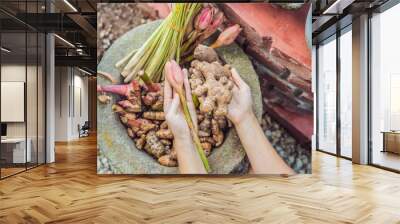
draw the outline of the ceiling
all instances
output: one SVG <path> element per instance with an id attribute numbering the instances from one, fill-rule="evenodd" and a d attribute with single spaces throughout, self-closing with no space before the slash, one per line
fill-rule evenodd
<path id="1" fill-rule="evenodd" d="M 369 11 L 373 11 L 388 2 L 394 0 L 312 0 L 313 6 L 312 28 L 313 40 L 313 44 L 316 44 L 330 36 L 335 33 L 339 29 L 341 29 L 352 23 L 352 18 L 361 14 Z"/>
<path id="2" fill-rule="evenodd" d="M 5 39 L 2 45 L 14 50 L 8 56 L 25 55 L 25 31 L 30 32 L 52 32 L 56 33 L 55 43 L 56 65 L 78 66 L 88 70 L 94 73 L 96 69 L 96 29 L 97 25 L 96 14 L 96 5 L 100 0 L 47 0 L 47 6 L 45 0 L 26 1 L 10 0 L 0 0 L 0 20 L 3 35 Z M 27 49 L 29 57 L 31 51 L 36 48 L 28 44 Z"/>
<path id="3" fill-rule="evenodd" d="M 25 32 L 26 28 L 43 32 L 54 32 L 62 38 L 55 38 L 56 52 L 56 56 L 59 56 L 57 62 L 63 65 L 70 63 L 79 67 L 81 61 L 89 70 L 96 71 L 96 40 L 97 36 L 96 31 L 97 24 L 96 15 L 96 4 L 100 2 L 106 2 L 103 0 L 48 0 L 47 7 L 44 0 L 30 1 L 0 0 L 0 19 L 3 32 L 8 32 L 12 33 Z M 337 29 L 351 23 L 352 17 L 369 10 L 374 9 L 391 0 L 309 0 L 313 3 L 312 14 L 312 25 L 313 43 L 315 44 L 336 32 Z M 11 47 L 18 49 L 19 45 L 23 44 L 19 38 L 12 38 L 11 33 L 4 38 L 11 38 L 7 41 Z M 75 46 L 73 47 L 61 39 L 63 39 Z M 28 55 L 30 50 L 28 46 Z M 14 52 L 22 52 L 18 50 Z"/>

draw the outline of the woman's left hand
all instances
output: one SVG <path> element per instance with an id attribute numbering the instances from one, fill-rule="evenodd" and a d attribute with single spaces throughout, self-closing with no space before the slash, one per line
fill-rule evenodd
<path id="1" fill-rule="evenodd" d="M 189 127 L 184 117 L 184 114 L 181 107 L 178 93 L 172 88 L 169 82 L 165 78 L 164 85 L 164 109 L 165 117 L 169 127 L 173 134 L 175 138 L 191 138 L 190 133 Z M 183 71 L 184 77 L 184 81 L 185 95 L 188 108 L 194 125 L 197 131 L 197 119 L 196 110 L 192 99 L 190 85 L 188 79 L 188 72 L 185 68 Z M 170 72 L 167 69 L 166 72 Z"/>
<path id="2" fill-rule="evenodd" d="M 172 132 L 174 136 L 173 148 L 177 151 L 177 158 L 179 165 L 179 169 L 182 174 L 205 174 L 207 173 L 193 142 L 190 130 L 185 118 L 178 93 L 172 88 L 170 83 L 166 80 L 164 83 L 164 111 L 166 120 L 169 128 Z M 195 107 L 192 99 L 187 70 L 183 70 L 184 78 L 183 83 L 184 85 L 186 102 L 195 128 L 197 131 L 197 119 Z M 170 69 L 166 69 L 167 73 L 172 71 Z"/>

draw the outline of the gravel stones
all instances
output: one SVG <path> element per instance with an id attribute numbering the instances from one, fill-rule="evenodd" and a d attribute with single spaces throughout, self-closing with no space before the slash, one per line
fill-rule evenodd
<path id="1" fill-rule="evenodd" d="M 100 61 L 104 53 L 111 45 L 114 41 L 125 33 L 133 28 L 138 26 L 149 22 L 156 19 L 149 11 L 152 9 L 146 8 L 146 4 L 126 3 L 98 3 L 97 22 L 97 28 L 98 32 L 97 43 L 97 53 L 98 61 Z"/>
<path id="2" fill-rule="evenodd" d="M 117 173 L 115 168 L 111 165 L 111 163 L 108 158 L 104 155 L 104 152 L 100 149 L 98 150 L 97 161 L 97 173 L 100 174 L 113 174 Z"/>
<path id="3" fill-rule="evenodd" d="M 294 138 L 282 127 L 269 116 L 265 113 L 263 116 L 262 123 L 261 123 L 265 134 L 277 152 L 285 161 L 288 165 L 298 173 L 304 173 L 308 174 L 311 173 L 311 153 L 310 149 L 306 149 L 300 146 Z"/>

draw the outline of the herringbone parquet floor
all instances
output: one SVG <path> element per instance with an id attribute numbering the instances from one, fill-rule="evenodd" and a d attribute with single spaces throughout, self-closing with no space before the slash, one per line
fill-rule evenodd
<path id="1" fill-rule="evenodd" d="M 275 176 L 231 177 L 150 177 L 116 176 L 96 176 L 96 139 L 92 137 L 84 140 L 57 146 L 57 163 L 40 167 L 7 179 L 0 181 L 0 223 L 179 223 L 374 223 L 400 223 L 400 175 L 367 166 L 352 165 L 350 161 L 336 158 L 316 151 L 313 155 L 313 175 L 300 175 L 288 178 Z"/>

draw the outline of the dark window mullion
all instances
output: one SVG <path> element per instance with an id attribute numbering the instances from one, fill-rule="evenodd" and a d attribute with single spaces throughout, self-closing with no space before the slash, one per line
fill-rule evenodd
<path id="1" fill-rule="evenodd" d="M 28 48 L 27 50 L 28 44 L 28 27 L 26 23 L 25 24 L 25 79 L 24 98 L 24 112 L 25 130 L 25 170 L 27 170 L 27 150 L 28 146 L 27 137 L 27 95 L 27 80 L 28 67 L 27 69 L 28 63 Z M 25 2 L 25 21 L 27 21 L 27 0 Z"/>
<path id="2" fill-rule="evenodd" d="M 36 166 L 38 166 L 39 162 L 39 118 L 39 74 L 39 34 L 40 33 L 36 32 L 36 55 L 37 59 L 36 64 Z M 36 3 L 36 12 L 38 16 L 39 11 L 38 4 L 39 6 L 39 1 L 37 0 Z"/>
<path id="3" fill-rule="evenodd" d="M 367 144 L 368 151 L 367 149 L 368 153 L 367 160 L 368 158 L 368 164 L 373 164 L 373 158 L 372 137 L 372 86 L 371 80 L 372 78 L 372 72 L 371 74 L 372 68 L 371 60 L 372 52 L 372 31 L 371 27 L 372 13 L 370 10 L 368 13 L 368 19 L 367 42 L 368 49 L 367 58 L 367 67 L 368 65 L 367 74 L 367 94 L 367 105 L 367 117 L 368 121 L 367 128 L 368 138 L 367 136 L 368 146 Z"/>
<path id="4" fill-rule="evenodd" d="M 48 146 L 47 137 L 47 91 L 47 46 L 47 42 L 48 34 L 46 31 L 44 34 L 44 57 L 43 55 L 44 63 L 44 69 L 43 67 L 42 72 L 45 71 L 42 74 L 42 83 L 44 80 L 44 107 L 42 107 L 42 109 L 44 108 L 44 117 L 42 117 L 44 120 L 44 137 L 43 135 L 44 141 L 44 159 L 43 163 L 47 163 L 47 144 Z M 47 2 L 45 2 L 46 6 L 45 11 L 47 14 Z"/>
<path id="5" fill-rule="evenodd" d="M 341 80 L 341 75 L 340 48 L 340 38 L 341 34 L 340 30 L 337 30 L 336 35 L 336 152 L 337 156 L 341 157 L 341 112 L 340 108 L 341 98 L 341 92 L 340 88 Z"/>
<path id="6" fill-rule="evenodd" d="M 72 68 L 72 90 L 71 88 L 72 96 L 72 108 L 73 120 L 75 117 L 75 71 L 74 67 L 70 67 Z"/>
<path id="7" fill-rule="evenodd" d="M 319 118 L 318 120 L 319 112 L 319 64 L 319 52 L 318 54 L 319 48 L 319 44 L 316 45 L 315 58 L 316 67 L 315 65 L 316 72 L 315 70 L 316 84 L 315 82 L 316 87 L 315 92 L 316 90 L 316 109 L 315 107 L 316 113 L 315 112 L 316 120 L 315 118 L 316 123 L 316 148 L 318 151 L 319 147 Z"/>
<path id="8" fill-rule="evenodd" d="M 1 85 L 2 75 L 1 71 L 2 63 L 1 64 L 2 60 L 2 53 L 0 50 L 0 124 L 2 124 L 1 119 L 1 109 L 2 111 L 1 104 Z M 1 175 L 2 167 L 2 161 L 1 163 L 2 159 L 1 154 L 2 149 L 1 145 L 3 144 L 0 144 L 0 179 L 2 179 L 2 173 Z M 2 34 L 1 29 L 2 31 L 2 24 L 0 21 L 0 48 L 2 45 Z"/>

